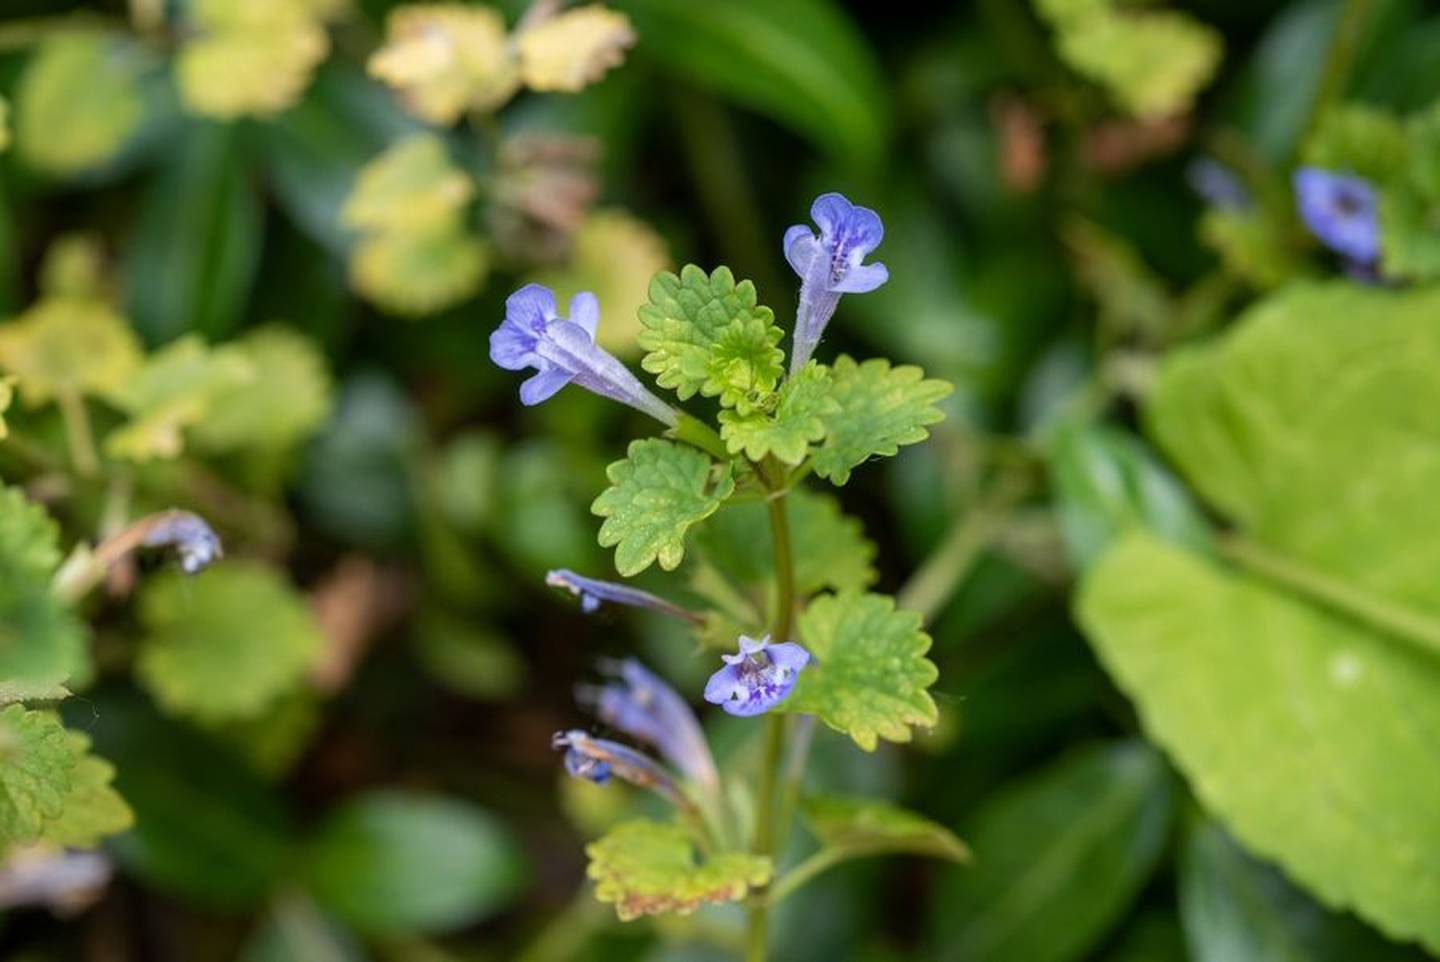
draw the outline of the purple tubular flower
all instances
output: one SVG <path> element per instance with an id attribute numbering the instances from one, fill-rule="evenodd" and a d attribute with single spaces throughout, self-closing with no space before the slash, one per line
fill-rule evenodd
<path id="1" fill-rule="evenodd" d="M 495 364 L 509 371 L 535 367 L 536 373 L 522 384 L 519 397 L 526 406 L 542 403 L 572 381 L 585 389 L 636 408 L 673 428 L 677 422 L 676 411 L 644 387 L 620 361 L 594 343 L 599 319 L 599 305 L 594 293 L 580 292 L 571 299 L 569 319 L 559 316 L 553 291 L 538 284 L 528 284 L 508 296 L 505 319 L 490 337 L 490 357 Z"/>
<path id="2" fill-rule="evenodd" d="M 601 670 L 615 680 L 602 686 L 584 686 L 577 692 L 581 701 L 592 706 L 596 714 L 604 723 L 654 747 L 667 762 L 708 793 L 718 786 L 719 778 L 714 760 L 697 718 L 684 698 L 663 680 L 633 658 L 617 662 L 601 662 Z"/>
<path id="3" fill-rule="evenodd" d="M 678 805 L 689 804 L 672 778 L 653 759 L 620 743 L 591 737 L 582 730 L 574 729 L 564 732 L 557 732 L 552 738 L 552 749 L 566 748 L 564 763 L 567 774 L 604 785 L 612 775 L 637 786 L 650 789 Z"/>
<path id="4" fill-rule="evenodd" d="M 547 573 L 545 581 L 550 587 L 563 588 L 579 598 L 582 610 L 589 615 L 598 610 L 603 602 L 608 602 L 657 611 L 697 624 L 704 619 L 698 614 L 651 593 L 622 584 L 587 578 L 567 569 L 554 569 Z"/>
<path id="5" fill-rule="evenodd" d="M 141 543 L 146 547 L 175 546 L 182 570 L 189 574 L 196 574 L 222 556 L 223 552 L 220 540 L 203 518 L 191 512 L 180 510 L 172 510 L 153 516 L 149 521 Z"/>
<path id="6" fill-rule="evenodd" d="M 1326 246 L 1349 259 L 1363 265 L 1373 264 L 1380 256 L 1380 238 L 1377 191 L 1369 181 L 1361 177 L 1314 168 L 1302 168 L 1295 173 L 1294 186 L 1300 215 L 1312 233 Z"/>
<path id="7" fill-rule="evenodd" d="M 842 294 L 871 292 L 888 281 L 888 271 L 883 263 L 861 264 L 862 260 L 880 244 L 884 234 L 883 222 L 873 210 L 856 206 L 839 193 L 826 193 L 815 199 L 810 214 L 821 232 L 818 239 L 806 225 L 794 225 L 786 231 L 783 243 L 785 257 L 802 281 L 800 291 L 790 368 L 792 376 L 806 365 L 818 344 Z"/>
<path id="8" fill-rule="evenodd" d="M 704 692 L 705 701 L 721 706 L 730 715 L 746 717 L 764 713 L 787 698 L 794 686 L 800 671 L 809 663 L 810 655 L 801 645 L 791 642 L 771 644 L 768 636 L 757 640 L 742 635 L 739 639 L 739 652 L 734 655 L 722 655 L 725 666 L 711 675 Z"/>

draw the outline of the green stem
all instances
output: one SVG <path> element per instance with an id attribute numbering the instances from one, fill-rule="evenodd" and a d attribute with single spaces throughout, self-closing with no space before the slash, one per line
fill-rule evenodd
<path id="1" fill-rule="evenodd" d="M 767 898 L 770 905 L 774 906 L 824 871 L 845 860 L 856 857 L 858 853 L 854 850 L 835 847 L 827 847 L 821 849 L 802 861 L 778 880 L 768 891 Z"/>
<path id="2" fill-rule="evenodd" d="M 1222 539 L 1218 544 L 1222 556 L 1276 584 L 1286 588 L 1380 632 L 1402 639 L 1431 652 L 1440 652 L 1440 621 L 1376 596 L 1348 582 L 1308 567 L 1242 537 L 1233 535 Z"/>
<path id="3" fill-rule="evenodd" d="M 83 398 L 75 391 L 67 390 L 59 392 L 57 399 L 64 423 L 67 442 L 73 467 L 81 477 L 90 478 L 98 473 L 99 461 L 90 424 L 89 416 Z"/>
<path id="4" fill-rule="evenodd" d="M 669 435 L 675 439 L 700 449 L 722 461 L 729 461 L 731 457 L 722 439 L 711 427 L 701 420 L 681 411 L 676 411 L 678 419 L 675 427 L 669 431 Z"/>
<path id="5" fill-rule="evenodd" d="M 1304 128 L 1299 146 L 1312 134 L 1326 111 L 1344 93 L 1363 26 L 1373 0 L 1344 0 L 1322 71 L 1321 79 Z"/>
<path id="6" fill-rule="evenodd" d="M 775 803 L 785 741 L 785 717 L 771 712 L 767 717 L 766 743 L 762 763 L 752 850 L 755 854 L 773 859 L 775 855 Z M 768 503 L 769 515 L 774 553 L 777 589 L 771 636 L 776 643 L 788 640 L 793 629 L 794 589 L 794 569 L 789 527 L 783 494 L 776 493 Z M 768 897 L 761 891 L 750 900 L 746 942 L 746 962 L 765 962 L 768 942 Z"/>
<path id="7" fill-rule="evenodd" d="M 1012 506 L 1023 497 L 1029 485 L 1017 478 L 999 480 L 987 499 L 968 512 L 900 590 L 896 598 L 898 608 L 919 612 L 927 624 L 937 616 L 971 571 L 985 549 L 1006 523 Z"/>

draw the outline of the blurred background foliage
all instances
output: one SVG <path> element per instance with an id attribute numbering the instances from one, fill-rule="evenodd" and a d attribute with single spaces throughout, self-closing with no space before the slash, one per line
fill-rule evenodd
<path id="1" fill-rule="evenodd" d="M 505 294 L 528 279 L 601 297 L 601 343 L 634 361 L 635 314 L 651 274 L 683 263 L 728 264 L 786 318 L 794 295 L 778 239 L 819 190 L 837 189 L 884 214 L 890 284 L 842 310 L 827 348 L 878 351 L 958 384 L 935 440 L 859 477 L 842 501 L 876 541 L 878 582 L 932 617 L 943 724 L 913 747 L 858 756 L 831 732 L 818 737 L 813 785 L 889 796 L 958 830 L 978 856 L 968 869 L 901 860 L 845 866 L 783 905 L 775 958 L 1015 962 L 1401 959 L 1419 955 L 1314 899 L 1233 841 L 1154 747 L 1070 617 L 1071 588 L 1120 529 L 1137 522 L 1203 552 L 1208 516 L 1134 428 L 1161 354 L 1224 327 L 1247 300 L 1294 278 L 1336 271 L 1297 223 L 1288 178 L 1309 136 L 1342 96 L 1410 117 L 1440 96 L 1440 14 L 1421 0 L 1200 0 L 1165 5 L 1086 0 L 938 4 L 826 0 L 613 0 L 547 32 L 547 2 L 399 10 L 385 0 L 9 0 L 0 29 L 8 150 L 0 160 L 0 358 L 14 392 L 0 474 L 60 521 L 60 546 L 100 539 L 142 512 L 183 505 L 213 521 L 229 558 L 195 579 L 127 561 L 83 607 L 90 644 L 71 644 L 64 720 L 109 761 L 135 820 L 87 874 L 13 847 L 3 875 L 0 955 L 25 960 L 708 960 L 734 951 L 741 920 L 732 910 L 621 925 L 584 891 L 582 843 L 642 801 L 560 777 L 549 734 L 577 724 L 571 689 L 598 657 L 636 651 L 694 692 L 707 667 L 667 623 L 629 612 L 588 619 L 542 585 L 547 568 L 609 572 L 588 506 L 634 415 L 577 390 L 527 410 L 485 352 Z M 1245 205 L 1218 204 L 1195 162 L 1214 160 L 1245 184 Z M 1387 127 L 1321 141 L 1365 155 L 1383 175 Z M 1432 277 L 1424 222 L 1394 276 Z M 715 717 L 714 738 L 735 765 L 745 764 L 744 734 Z M 964 579 L 905 580 L 947 567 Z"/>

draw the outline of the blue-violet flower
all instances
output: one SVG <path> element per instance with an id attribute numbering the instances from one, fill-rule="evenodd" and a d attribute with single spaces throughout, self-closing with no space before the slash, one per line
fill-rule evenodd
<path id="1" fill-rule="evenodd" d="M 189 574 L 198 573 L 223 555 L 221 541 L 203 518 L 191 512 L 176 509 L 160 513 L 145 520 L 146 529 L 141 543 L 148 547 L 175 546 L 182 570 Z"/>
<path id="2" fill-rule="evenodd" d="M 617 742 L 592 737 L 581 730 L 573 729 L 565 732 L 557 732 L 552 738 L 552 749 L 565 748 L 564 765 L 568 774 L 603 785 L 614 775 L 631 784 L 653 790 L 680 806 L 688 804 L 676 783 L 655 761 L 644 754 Z"/>
<path id="3" fill-rule="evenodd" d="M 665 761 L 707 791 L 714 790 L 719 780 L 715 762 L 697 718 L 684 698 L 663 680 L 633 658 L 620 661 L 603 661 L 599 667 L 615 680 L 602 686 L 582 686 L 576 691 L 580 701 L 591 706 L 604 723 L 654 747 Z"/>
<path id="4" fill-rule="evenodd" d="M 708 681 L 704 693 L 705 701 L 721 706 L 728 714 L 745 717 L 764 713 L 788 697 L 795 684 L 799 673 L 809 663 L 810 655 L 801 645 L 791 642 L 771 644 L 768 635 L 758 640 L 742 635 L 739 639 L 739 652 L 734 655 L 722 655 L 725 666 L 713 674 Z"/>
<path id="5" fill-rule="evenodd" d="M 582 611 L 588 614 L 596 612 L 603 602 L 608 602 L 657 611 L 694 623 L 704 621 L 701 615 L 651 593 L 622 584 L 594 579 L 582 576 L 568 569 L 555 569 L 548 572 L 545 579 L 547 586 L 562 588 L 579 598 Z"/>
<path id="6" fill-rule="evenodd" d="M 889 272 L 883 263 L 861 264 L 862 260 L 880 244 L 884 234 L 882 220 L 872 209 L 855 206 L 840 193 L 826 193 L 815 199 L 810 213 L 820 232 L 818 239 L 806 225 L 794 225 L 785 232 L 783 244 L 786 259 L 801 279 L 801 283 L 790 368 L 793 377 L 808 362 L 834 313 L 842 294 L 871 292 L 887 281 Z"/>
<path id="7" fill-rule="evenodd" d="M 1360 264 L 1371 264 L 1378 259 L 1380 252 L 1380 235 L 1377 191 L 1369 181 L 1361 177 L 1314 168 L 1302 168 L 1295 173 L 1294 186 L 1300 215 L 1312 233 L 1330 249 Z"/>
<path id="8" fill-rule="evenodd" d="M 538 284 L 527 284 L 507 297 L 505 318 L 490 338 L 490 357 L 495 364 L 510 371 L 534 367 L 538 371 L 521 385 L 520 398 L 525 405 L 540 404 L 572 381 L 585 389 L 636 408 L 673 428 L 677 422 L 677 412 L 647 389 L 621 362 L 594 342 L 599 319 L 599 303 L 593 292 L 579 292 L 571 299 L 569 319 L 559 316 L 553 291 Z"/>

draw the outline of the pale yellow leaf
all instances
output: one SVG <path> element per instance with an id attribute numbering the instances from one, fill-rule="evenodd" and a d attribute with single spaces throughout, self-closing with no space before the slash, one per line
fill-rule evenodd
<path id="1" fill-rule="evenodd" d="M 577 92 L 601 79 L 607 71 L 623 62 L 625 51 L 635 43 L 636 35 L 628 16 L 597 4 L 564 12 L 520 33 L 516 39 L 519 55 L 521 76 L 527 86 L 538 91 Z"/>

